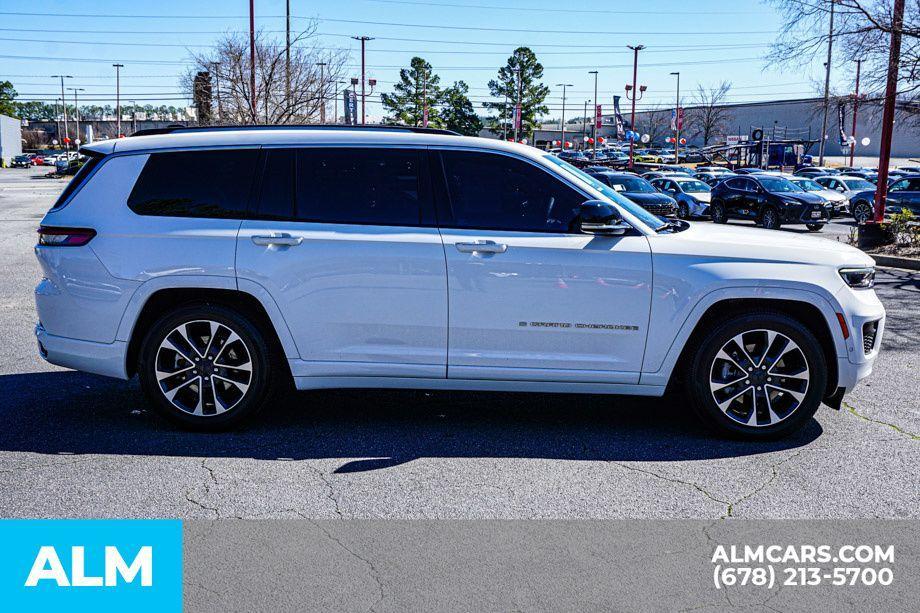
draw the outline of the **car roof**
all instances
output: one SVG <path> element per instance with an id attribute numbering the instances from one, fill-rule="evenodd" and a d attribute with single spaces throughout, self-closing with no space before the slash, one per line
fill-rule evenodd
<path id="1" fill-rule="evenodd" d="M 398 128 L 386 129 L 357 129 L 331 126 L 312 129 L 277 126 L 273 127 L 244 127 L 215 130 L 178 130 L 173 132 L 141 135 L 103 141 L 84 146 L 83 150 L 100 154 L 139 152 L 163 149 L 176 149 L 222 147 L 256 147 L 266 145 L 320 145 L 327 144 L 331 146 L 350 145 L 431 146 L 461 146 L 488 149 L 525 155 L 529 157 L 541 157 L 546 153 L 531 146 L 494 139 L 462 136 L 441 131 L 418 131 Z"/>

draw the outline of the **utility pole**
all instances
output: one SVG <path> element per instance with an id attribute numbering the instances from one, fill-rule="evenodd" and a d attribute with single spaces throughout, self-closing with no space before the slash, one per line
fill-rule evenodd
<path id="1" fill-rule="evenodd" d="M 366 120 L 366 108 L 365 71 L 365 60 L 366 42 L 374 39 L 371 37 L 365 36 L 360 36 L 352 37 L 352 38 L 361 42 L 361 124 L 365 126 Z"/>
<path id="2" fill-rule="evenodd" d="M 587 105 L 590 100 L 584 100 L 583 121 L 583 142 L 587 135 Z"/>
<path id="3" fill-rule="evenodd" d="M 222 110 L 219 74 L 220 62 L 213 62 L 212 65 L 215 77 L 215 83 L 217 102 L 217 121 L 218 125 L 222 125 Z"/>
<path id="4" fill-rule="evenodd" d="M 124 64 L 117 63 L 112 65 L 116 70 L 116 138 L 120 138 L 121 134 L 121 118 L 120 95 L 120 69 Z"/>
<path id="5" fill-rule="evenodd" d="M 502 112 L 502 139 L 507 141 L 507 129 L 508 119 L 507 115 L 508 105 L 508 96 L 506 91 L 504 96 L 504 100 Z"/>
<path id="6" fill-rule="evenodd" d="M 514 125 L 514 141 L 519 142 L 519 133 L 523 130 L 522 111 L 522 71 L 520 65 L 520 58 L 517 58 L 518 61 L 515 70 L 517 74 L 517 101 L 515 106 Z M 562 144 L 564 149 L 565 142 L 563 142 Z"/>
<path id="7" fill-rule="evenodd" d="M 882 221 L 887 197 L 888 168 L 890 163 L 890 153 L 894 120 L 898 75 L 905 4 L 905 0 L 894 0 L 893 6 L 890 50 L 883 113 L 877 188 L 875 196 L 873 225 L 877 228 Z"/>
<path id="8" fill-rule="evenodd" d="M 250 86 L 251 108 L 253 123 L 258 123 L 257 112 L 256 74 L 255 32 L 254 23 L 254 0 L 250 0 L 249 5 L 250 41 Z"/>
<path id="9" fill-rule="evenodd" d="M 69 150 L 69 145 L 68 141 L 69 137 L 69 131 L 67 114 L 64 81 L 65 78 L 74 78 L 70 75 L 53 75 L 52 78 L 60 78 L 61 84 L 61 97 L 63 113 L 64 129 L 64 136 L 61 141 L 65 148 L 65 150 Z"/>
<path id="10" fill-rule="evenodd" d="M 79 145 L 78 140 L 82 140 L 80 137 L 79 114 L 78 97 L 78 91 L 85 91 L 85 88 L 67 88 L 72 91 L 73 91 L 75 107 L 74 111 L 75 133 L 75 145 Z"/>
<path id="11" fill-rule="evenodd" d="M 641 92 L 637 90 L 637 73 L 638 53 L 646 47 L 643 45 L 630 46 L 626 46 L 634 51 L 634 60 L 633 83 L 626 86 L 626 97 L 631 99 L 631 131 L 636 134 L 635 119 L 636 98 L 641 98 Z M 634 163 L 634 144 L 635 138 L 631 138 L 629 152 L 629 167 L 633 169 Z M 643 93 L 646 86 L 642 86 Z M 632 91 L 632 97 L 630 98 L 630 91 Z"/>
<path id="12" fill-rule="evenodd" d="M 54 107 L 55 113 L 56 132 L 58 141 L 63 143 L 61 135 L 61 122 L 60 115 L 58 112 L 57 104 L 61 100 L 56 98 Z"/>
<path id="13" fill-rule="evenodd" d="M 681 122 L 680 97 L 680 90 L 679 86 L 680 82 L 680 72 L 671 72 L 670 75 L 676 75 L 677 80 L 676 91 L 675 122 L 675 164 L 679 164 L 679 146 Z"/>
<path id="14" fill-rule="evenodd" d="M 291 88 L 291 83 L 290 72 L 291 68 L 290 59 L 290 49 L 291 45 L 290 36 L 290 0 L 286 0 L 286 37 L 285 60 L 285 90 L 286 94 L 285 101 L 286 107 L 290 113 Z"/>
<path id="15" fill-rule="evenodd" d="M 589 74 L 594 74 L 594 96 L 595 112 L 592 119 L 593 131 L 592 133 L 594 158 L 596 159 L 597 155 L 597 143 L 598 139 L 597 134 L 597 114 L 596 110 L 598 103 L 597 89 L 598 85 L 597 81 L 598 79 L 598 70 L 589 71 Z"/>
<path id="16" fill-rule="evenodd" d="M 325 110 L 326 112 L 325 93 L 325 84 L 324 67 L 328 64 L 325 62 L 318 62 L 317 64 L 320 69 L 320 124 L 326 124 L 326 117 Z"/>
<path id="17" fill-rule="evenodd" d="M 859 100 L 860 76 L 862 59 L 856 59 L 857 66 L 855 84 L 855 91 L 853 101 L 853 115 L 851 135 L 852 142 L 851 143 L 850 159 L 849 163 L 851 167 L 854 165 L 855 149 L 856 145 L 857 115 Z"/>
<path id="18" fill-rule="evenodd" d="M 137 107 L 136 100 L 131 100 L 132 106 L 132 132 L 137 132 L 137 116 L 136 118 L 137 111 Z"/>
<path id="19" fill-rule="evenodd" d="M 429 114 L 427 92 L 427 84 L 428 76 L 427 71 L 423 75 L 423 100 L 422 123 L 422 127 L 427 128 L 428 126 L 428 120 Z"/>
<path id="20" fill-rule="evenodd" d="M 566 84 L 562 83 L 560 84 L 556 84 L 556 87 L 563 87 L 562 106 L 561 125 L 561 129 L 562 149 L 565 150 L 565 116 L 566 94 L 566 88 L 573 85 L 571 84 Z"/>
<path id="21" fill-rule="evenodd" d="M 829 31 L 828 40 L 826 69 L 823 108 L 823 118 L 821 138 L 819 145 L 819 166 L 824 166 L 825 149 L 827 134 L 827 126 L 829 106 L 829 86 L 831 69 L 833 36 L 834 32 L 834 17 L 836 0 L 829 0 L 831 6 L 830 7 Z"/>

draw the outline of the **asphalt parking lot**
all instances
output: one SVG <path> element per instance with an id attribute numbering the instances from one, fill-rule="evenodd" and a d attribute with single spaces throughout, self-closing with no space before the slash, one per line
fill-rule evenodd
<path id="1" fill-rule="evenodd" d="M 920 518 L 920 405 L 918 387 L 920 360 L 920 274 L 890 269 L 879 275 L 877 290 L 888 311 L 887 333 L 874 375 L 848 396 L 843 411 L 822 408 L 804 430 L 787 441 L 757 444 L 719 440 L 697 425 L 682 397 L 659 400 L 527 394 L 438 393 L 403 391 L 331 391 L 299 393 L 248 430 L 216 435 L 191 434 L 174 429 L 150 412 L 136 384 L 69 371 L 45 364 L 37 355 L 32 331 L 35 321 L 32 291 L 41 273 L 32 252 L 37 223 L 65 183 L 36 177 L 40 170 L 0 170 L 0 348 L 0 517 L 363 518 L 879 518 Z M 850 225 L 834 223 L 825 230 L 825 238 L 845 240 Z"/>

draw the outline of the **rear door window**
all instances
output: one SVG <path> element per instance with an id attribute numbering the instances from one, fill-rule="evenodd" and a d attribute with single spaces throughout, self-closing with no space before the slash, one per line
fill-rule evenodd
<path id="1" fill-rule="evenodd" d="M 150 155 L 128 199 L 128 205 L 131 210 L 140 215 L 181 217 L 226 218 L 244 218 L 259 154 L 257 149 L 185 151 L 154 153 Z"/>
<path id="2" fill-rule="evenodd" d="M 349 224 L 402 226 L 419 226 L 422 222 L 422 152 L 412 149 L 374 148 L 320 148 L 314 149 L 301 149 L 297 151 L 295 218 L 301 221 Z"/>

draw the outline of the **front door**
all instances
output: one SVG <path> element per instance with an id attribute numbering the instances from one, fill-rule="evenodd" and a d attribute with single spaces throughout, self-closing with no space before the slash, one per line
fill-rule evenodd
<path id="1" fill-rule="evenodd" d="M 649 319 L 651 284 L 651 255 L 647 238 L 638 234 L 608 238 L 572 232 L 578 206 L 588 198 L 536 163 L 503 154 L 458 150 L 443 150 L 432 154 L 432 168 L 441 170 L 438 194 L 439 214 L 447 261 L 449 297 L 448 378 L 615 383 L 638 383 Z"/>
<path id="2" fill-rule="evenodd" d="M 443 248 L 430 204 L 427 174 L 427 152 L 409 149 L 337 148 L 265 149 L 263 177 L 254 218 L 243 223 L 238 237 L 237 268 L 241 286 L 248 281 L 264 288 L 280 308 L 301 358 L 291 364 L 295 376 L 342 376 L 445 377 L 447 344 L 447 288 Z"/>

